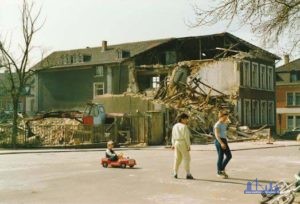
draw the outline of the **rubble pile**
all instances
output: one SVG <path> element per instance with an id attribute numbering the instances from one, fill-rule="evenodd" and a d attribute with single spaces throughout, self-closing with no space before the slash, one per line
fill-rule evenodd
<path id="1" fill-rule="evenodd" d="M 194 136 L 199 138 L 200 142 L 205 142 L 210 141 L 214 138 L 213 134 L 213 125 L 218 119 L 218 112 L 222 109 L 227 109 L 230 113 L 230 127 L 228 131 L 228 135 L 229 139 L 234 140 L 245 139 L 245 137 L 255 139 L 254 134 L 250 133 L 247 136 L 238 134 L 243 132 L 243 130 L 237 132 L 237 128 L 239 124 L 235 109 L 237 102 L 237 95 L 233 94 L 229 95 L 223 93 L 212 86 L 205 83 L 199 78 L 197 76 L 197 72 L 203 64 L 190 62 L 184 62 L 174 68 L 172 74 L 167 77 L 161 84 L 154 97 L 156 102 L 165 104 L 168 108 L 174 111 L 173 117 L 170 121 L 175 121 L 175 116 L 183 112 L 189 114 L 190 118 L 189 127 Z"/>
<path id="2" fill-rule="evenodd" d="M 236 96 L 232 96 L 226 95 L 201 81 L 201 79 L 195 77 L 196 70 L 200 69 L 197 65 L 191 66 L 187 64 L 182 64 L 176 67 L 175 67 L 171 75 L 162 82 L 160 87 L 157 91 L 154 98 L 156 102 L 163 103 L 174 110 L 177 114 L 183 112 L 188 113 L 191 119 L 189 124 L 192 131 L 204 134 L 209 134 L 212 130 L 213 125 L 217 119 L 218 111 L 221 109 L 226 109 L 233 113 L 236 102 Z M 230 118 L 233 123 L 237 122 L 235 115 L 231 113 L 231 118 Z M 204 85 L 210 90 L 207 92 L 200 87 Z"/>
<path id="3" fill-rule="evenodd" d="M 64 118 L 46 118 L 44 119 L 35 121 L 31 121 L 31 131 L 28 138 L 33 142 L 37 142 L 37 141 L 43 145 L 51 145 L 74 144 L 74 133 L 78 130 L 80 122 L 77 121 L 72 119 Z"/>

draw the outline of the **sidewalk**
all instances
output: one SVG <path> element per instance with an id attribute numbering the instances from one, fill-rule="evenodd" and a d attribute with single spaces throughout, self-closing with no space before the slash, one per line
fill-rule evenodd
<path id="1" fill-rule="evenodd" d="M 251 141 L 247 142 L 243 142 L 229 143 L 229 144 L 231 151 L 249 150 L 256 149 L 276 148 L 283 147 L 295 146 L 299 146 L 300 148 L 300 142 L 294 141 L 276 141 L 272 143 L 274 144 L 267 144 L 267 142 L 265 141 Z M 215 147 L 214 144 L 210 144 L 208 145 L 192 145 L 192 150 L 197 151 L 215 151 Z"/>
<path id="2" fill-rule="evenodd" d="M 300 142 L 294 141 L 276 141 L 272 143 L 274 144 L 266 144 L 266 142 L 258 141 L 256 142 L 243 142 L 231 143 L 229 144 L 232 151 L 238 151 L 247 150 L 258 149 L 275 148 L 279 148 L 293 146 L 299 146 L 300 148 Z M 104 151 L 105 149 L 106 148 L 101 148 L 79 149 L 69 149 L 71 148 L 65 149 L 46 149 L 40 148 L 42 149 L 21 149 L 17 150 L 5 149 L 0 149 L 0 155 L 12 154 L 16 154 L 39 153 L 50 153 L 71 152 L 83 152 L 100 151 Z M 128 150 L 163 150 L 170 149 L 164 146 L 147 146 L 145 147 L 130 147 L 116 148 L 116 150 L 123 150 L 121 151 Z M 194 151 L 215 151 L 215 147 L 214 144 L 207 144 L 205 145 L 192 145 L 191 150 Z"/>

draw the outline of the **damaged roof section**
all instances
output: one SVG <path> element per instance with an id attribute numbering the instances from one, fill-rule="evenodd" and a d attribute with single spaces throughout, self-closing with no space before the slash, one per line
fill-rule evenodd
<path id="1" fill-rule="evenodd" d="M 52 68 L 68 68 L 101 64 L 105 64 L 120 63 L 128 59 L 134 58 L 141 54 L 151 50 L 159 46 L 164 46 L 168 47 L 168 45 L 173 44 L 171 50 L 173 50 L 175 44 L 177 55 L 177 61 L 190 60 L 216 59 L 223 58 L 238 54 L 256 58 L 256 57 L 272 60 L 279 60 L 279 57 L 239 38 L 229 33 L 225 32 L 225 33 L 191 37 L 173 38 L 162 39 L 127 43 L 115 45 L 110 45 L 105 41 L 102 42 L 102 46 L 96 47 L 54 52 L 44 59 L 41 62 L 34 66 L 35 69 Z M 194 50 L 192 56 L 185 56 L 187 53 L 179 51 L 187 49 Z M 137 61 L 137 65 L 143 64 Z"/>

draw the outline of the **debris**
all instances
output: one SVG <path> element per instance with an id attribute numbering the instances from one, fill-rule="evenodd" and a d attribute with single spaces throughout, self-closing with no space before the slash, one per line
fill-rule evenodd
<path id="1" fill-rule="evenodd" d="M 251 130 L 247 127 L 236 128 L 239 126 L 239 121 L 235 110 L 238 98 L 237 91 L 232 94 L 226 94 L 221 91 L 216 89 L 212 85 L 202 81 L 198 76 L 198 72 L 205 64 L 213 62 L 205 60 L 203 61 L 194 61 L 180 62 L 180 65 L 175 65 L 171 75 L 165 78 L 162 82 L 154 97 L 155 102 L 158 103 L 164 104 L 174 112 L 170 121 L 175 121 L 175 116 L 182 112 L 188 113 L 190 117 L 189 126 L 195 140 L 209 142 L 214 139 L 213 132 L 213 125 L 218 120 L 217 116 L 220 109 L 227 109 L 230 113 L 229 118 L 231 122 L 228 131 L 228 136 L 230 140 L 243 140 L 263 138 L 267 138 L 265 135 L 259 134 L 267 125 L 265 125 L 257 130 Z M 191 74 L 186 77 L 186 73 Z M 188 72 L 184 70 L 189 69 Z"/>

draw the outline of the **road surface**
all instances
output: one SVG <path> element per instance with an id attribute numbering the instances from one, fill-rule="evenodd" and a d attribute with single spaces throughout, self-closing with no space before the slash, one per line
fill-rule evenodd
<path id="1" fill-rule="evenodd" d="M 261 185 L 265 185 L 272 181 L 284 180 L 292 181 L 294 174 L 300 170 L 300 153 L 299 146 L 282 147 L 265 149 L 241 150 L 233 151 L 233 158 L 229 164 L 227 171 L 231 178 L 226 180 L 216 177 L 216 154 L 212 145 L 206 150 L 200 150 L 197 145 L 193 145 L 191 153 L 192 160 L 191 169 L 195 180 L 186 180 L 182 166 L 179 175 L 179 179 L 173 179 L 172 174 L 173 151 L 162 147 L 149 149 L 123 150 L 125 154 L 137 160 L 138 165 L 134 169 L 104 168 L 100 165 L 100 159 L 104 154 L 104 150 L 94 151 L 56 152 L 39 153 L 11 154 L 0 155 L 0 203 L 73 203 L 130 203 L 145 204 L 149 203 L 178 204 L 182 203 L 213 204 L 224 203 L 248 204 L 259 203 L 260 195 L 254 195 L 244 194 L 247 182 L 257 178 Z"/>

